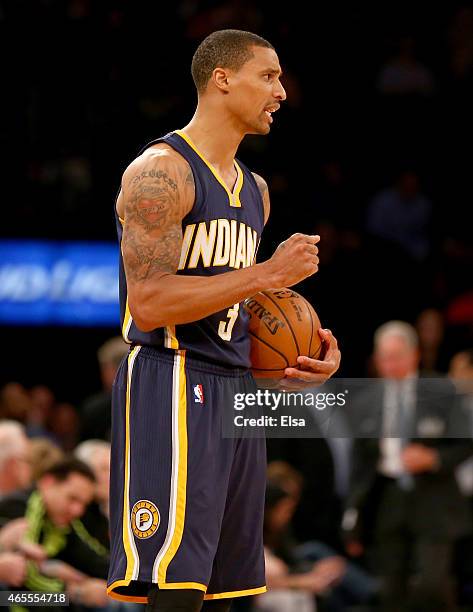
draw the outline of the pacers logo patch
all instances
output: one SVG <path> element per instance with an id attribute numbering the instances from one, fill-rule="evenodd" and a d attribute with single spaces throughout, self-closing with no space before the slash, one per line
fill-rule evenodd
<path id="1" fill-rule="evenodd" d="M 131 516 L 131 523 L 135 536 L 140 539 L 145 539 L 151 537 L 158 529 L 160 522 L 160 514 L 155 504 L 147 500 L 140 500 L 133 505 Z"/>
<path id="2" fill-rule="evenodd" d="M 196 386 L 195 384 L 193 388 L 194 392 L 194 402 L 197 403 L 203 404 L 204 402 L 204 395 L 203 388 L 201 384 L 197 384 Z"/>

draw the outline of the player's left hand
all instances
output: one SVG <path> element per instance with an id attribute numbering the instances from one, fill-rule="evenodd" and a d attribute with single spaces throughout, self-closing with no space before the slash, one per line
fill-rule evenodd
<path id="1" fill-rule="evenodd" d="M 324 329 L 318 329 L 319 333 L 325 346 L 325 355 L 323 360 L 312 359 L 306 356 L 299 356 L 297 360 L 300 368 L 285 368 L 285 376 L 280 382 L 280 388 L 290 390 L 316 386 L 320 385 L 327 381 L 339 368 L 341 359 L 341 353 L 338 347 L 337 341 L 330 330 Z"/>

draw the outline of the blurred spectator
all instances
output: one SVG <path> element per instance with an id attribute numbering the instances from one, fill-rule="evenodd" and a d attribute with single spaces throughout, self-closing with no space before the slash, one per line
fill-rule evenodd
<path id="1" fill-rule="evenodd" d="M 48 424 L 48 430 L 50 431 L 52 440 L 58 444 L 64 451 L 72 451 L 75 447 L 78 441 L 80 424 L 79 415 L 77 411 L 73 405 L 67 402 L 57 403 L 55 407 Z"/>
<path id="2" fill-rule="evenodd" d="M 311 430 L 317 433 L 311 438 L 268 438 L 267 443 L 267 451 L 269 464 L 268 473 L 270 478 L 278 476 L 277 470 L 282 469 L 281 477 L 289 466 L 303 478 L 300 484 L 301 498 L 298 504 L 291 524 L 294 535 L 298 541 L 317 540 L 337 550 L 343 550 L 343 545 L 340 539 L 340 525 L 343 509 L 343 501 L 347 494 L 350 473 L 351 443 L 349 426 L 342 413 L 333 413 L 330 419 L 326 419 L 324 413 L 316 408 L 308 407 L 304 417 L 310 421 Z M 306 393 L 314 393 L 313 388 Z M 286 479 L 283 486 L 288 487 Z"/>
<path id="3" fill-rule="evenodd" d="M 92 439 L 81 443 L 75 450 L 75 455 L 93 470 L 96 480 L 96 485 L 95 498 L 105 516 L 109 515 L 109 498 L 110 476 L 110 443 L 97 439 Z"/>
<path id="4" fill-rule="evenodd" d="M 367 229 L 369 233 L 385 241 L 389 241 L 400 246 L 409 256 L 413 260 L 419 262 L 425 260 L 429 253 L 430 248 L 429 235 L 429 224 L 431 219 L 432 203 L 421 191 L 419 177 L 413 170 L 406 170 L 401 173 L 393 187 L 379 192 L 373 199 L 369 208 L 367 218 Z"/>
<path id="5" fill-rule="evenodd" d="M 21 586 L 26 590 L 54 592 L 61 592 L 67 589 L 73 601 L 89 606 L 103 606 L 107 603 L 106 580 L 108 569 L 108 557 L 97 553 L 90 536 L 79 520 L 93 497 L 95 480 L 94 475 L 88 467 L 77 459 L 64 459 L 47 470 L 39 480 L 36 489 L 25 494 L 18 494 L 3 498 L 0 502 L 0 525 L 4 525 L 13 519 L 24 517 L 27 523 L 26 537 L 28 541 L 42 546 L 47 556 L 43 561 L 28 563 L 26 578 Z"/>
<path id="6" fill-rule="evenodd" d="M 81 436 L 82 440 L 93 439 L 99 439 L 110 440 L 111 418 L 111 397 L 112 387 L 118 367 L 120 363 L 128 351 L 129 346 L 125 343 L 121 337 L 116 337 L 108 340 L 99 348 L 97 355 L 100 368 L 103 390 L 99 393 L 85 400 L 82 410 L 82 432 Z"/>
<path id="7" fill-rule="evenodd" d="M 339 612 L 348 606 L 368 602 L 373 598 L 378 588 L 377 582 L 354 564 L 348 562 L 332 548 L 320 541 L 312 540 L 299 544 L 292 538 L 291 521 L 301 497 L 303 479 L 300 474 L 286 463 L 279 461 L 268 464 L 268 485 L 267 508 L 265 514 L 265 536 L 266 556 L 270 566 L 277 573 L 273 576 L 270 570 L 269 575 L 276 580 L 276 584 L 281 584 L 281 579 L 286 580 L 281 572 L 284 562 L 292 572 L 304 572 L 300 581 L 301 587 L 307 581 L 311 584 L 319 584 L 320 591 L 313 591 L 323 598 L 323 609 L 327 612 Z M 331 586 L 329 590 L 321 584 L 328 576 L 327 572 L 333 575 L 336 570 L 338 578 Z M 313 575 L 304 573 L 313 571 Z M 284 594 L 283 601 L 288 597 Z"/>
<path id="8" fill-rule="evenodd" d="M 469 435 L 473 438 L 473 349 L 468 349 L 455 354 L 450 361 L 449 376 L 454 382 L 461 396 L 465 410 L 469 418 Z M 455 574 L 458 580 L 460 603 L 473 607 L 473 534 L 469 534 L 457 543 Z M 458 466 L 456 473 L 457 481 L 462 492 L 469 498 L 471 512 L 473 516 L 473 457 Z"/>
<path id="9" fill-rule="evenodd" d="M 469 349 L 455 354 L 451 360 L 448 374 L 450 378 L 455 384 L 462 400 L 463 404 L 468 420 L 468 427 L 465 433 L 473 438 L 473 349 Z M 464 494 L 469 496 L 473 500 L 473 458 L 470 458 L 459 466 L 456 473 L 460 488 Z"/>
<path id="10" fill-rule="evenodd" d="M 472 530 L 472 519 L 466 498 L 461 494 L 455 479 L 455 468 L 473 453 L 473 441 L 458 438 L 459 432 L 466 432 L 461 410 L 457 409 L 454 391 L 447 381 L 418 379 L 419 352 L 417 335 L 414 328 L 404 322 L 392 321 L 380 327 L 375 334 L 375 363 L 382 380 L 379 386 L 370 386 L 351 412 L 361 434 L 355 439 L 354 446 L 351 492 L 343 523 L 347 539 L 347 550 L 353 555 L 360 555 L 369 543 L 369 524 L 373 525 L 375 562 L 383 580 L 383 611 L 412 610 L 430 612 L 452 610 L 454 598 L 451 581 L 454 541 Z"/>
<path id="11" fill-rule="evenodd" d="M 13 587 L 18 587 L 22 585 L 26 576 L 26 559 L 22 554 L 16 553 L 0 552 L 0 586 L 8 584 Z"/>
<path id="12" fill-rule="evenodd" d="M 434 80 L 431 71 L 416 58 L 415 51 L 415 41 L 412 37 L 408 36 L 400 39 L 398 53 L 383 66 L 378 76 L 377 83 L 377 88 L 381 93 L 393 95 L 418 94 L 428 95 L 433 93 L 434 87 Z"/>
<path id="13" fill-rule="evenodd" d="M 266 495 L 264 538 L 265 542 L 265 558 L 267 562 L 266 579 L 270 592 L 257 598 L 257 609 L 279 612 L 297 612 L 301 610 L 311 612 L 315 611 L 315 604 L 314 595 L 323 592 L 338 581 L 344 573 L 345 567 L 342 559 L 334 556 L 314 564 L 304 571 L 296 571 L 295 562 L 291 557 L 291 550 L 286 541 L 283 545 L 284 534 L 299 499 L 278 485 L 268 483 Z"/>
<path id="14" fill-rule="evenodd" d="M 0 419 L 11 419 L 25 423 L 31 410 L 31 399 L 29 394 L 25 388 L 20 384 L 15 382 L 10 382 L 3 387 L 0 393 Z"/>
<path id="15" fill-rule="evenodd" d="M 108 549 L 110 548 L 109 529 L 109 498 L 110 476 L 110 443 L 102 440 L 92 440 L 83 441 L 75 450 L 74 453 L 76 457 L 88 465 L 94 473 L 96 479 L 94 500 L 88 507 L 82 521 L 88 531 L 104 546 Z"/>
<path id="16" fill-rule="evenodd" d="M 420 361 L 420 371 L 423 376 L 430 376 L 434 377 L 445 371 L 447 365 L 443 363 L 443 356 L 441 353 L 445 330 L 443 314 L 438 310 L 433 308 L 429 308 L 422 311 L 419 315 L 416 322 L 416 329 L 419 339 Z"/>
<path id="17" fill-rule="evenodd" d="M 31 460 L 33 472 L 33 481 L 35 482 L 54 464 L 60 461 L 64 456 L 63 451 L 48 438 L 37 437 L 30 440 Z"/>
<path id="18" fill-rule="evenodd" d="M 30 442 L 25 433 L 24 426 L 14 421 L 0 421 L 0 500 L 5 496 L 28 488 L 31 484 L 32 476 L 31 453 Z"/>
<path id="19" fill-rule="evenodd" d="M 453 380 L 461 382 L 473 381 L 473 349 L 466 349 L 468 350 L 461 351 L 455 354 L 450 361 L 449 375 Z M 468 387 L 471 392 L 473 390 L 469 387 Z"/>
<path id="20" fill-rule="evenodd" d="M 292 521 L 292 528 L 295 536 L 299 542 L 310 540 L 319 540 L 335 548 L 340 548 L 339 527 L 342 514 L 342 505 L 336 491 L 336 468 L 331 448 L 321 433 L 320 437 L 308 439 L 299 439 L 291 438 L 283 439 L 275 438 L 267 440 L 268 456 L 272 470 L 274 464 L 283 461 L 288 464 L 302 476 L 302 494 L 300 502 L 296 505 L 294 517 Z"/>
<path id="21" fill-rule="evenodd" d="M 300 472 L 292 467 L 289 463 L 279 460 L 281 461 L 272 461 L 268 463 L 267 472 L 268 481 L 274 484 L 275 483 L 282 487 L 286 493 L 290 495 L 291 498 L 297 502 L 299 502 L 303 492 L 304 482 L 304 478 Z"/>
<path id="22" fill-rule="evenodd" d="M 22 518 L 18 518 L 10 521 L 0 528 L 0 587 L 4 582 L 4 586 L 8 585 L 18 587 L 24 583 L 27 575 L 27 561 L 39 563 L 43 562 L 46 558 L 46 554 L 42 546 L 27 541 L 28 523 L 26 519 Z"/>
<path id="23" fill-rule="evenodd" d="M 44 436 L 48 436 L 47 425 L 50 420 L 53 413 L 56 401 L 54 394 L 46 385 L 37 385 L 31 389 L 30 393 L 31 403 L 31 407 L 28 414 L 27 425 L 27 429 L 29 437 Z"/>

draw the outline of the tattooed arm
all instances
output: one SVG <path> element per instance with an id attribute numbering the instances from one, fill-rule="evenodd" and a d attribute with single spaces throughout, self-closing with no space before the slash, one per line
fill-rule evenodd
<path id="1" fill-rule="evenodd" d="M 270 202 L 268 186 L 266 181 L 259 175 L 255 173 L 252 173 L 258 186 L 261 195 L 263 200 L 264 216 L 264 224 L 266 225 L 269 217 L 270 211 Z"/>
<path id="2" fill-rule="evenodd" d="M 124 220 L 122 251 L 127 281 L 129 308 L 137 326 L 144 331 L 150 331 L 158 327 L 195 321 L 228 307 L 265 288 L 293 285 L 317 270 L 316 237 L 296 234 L 280 245 L 270 260 L 250 267 L 212 276 L 176 276 L 182 242 L 182 220 L 192 208 L 195 195 L 192 171 L 184 158 L 170 148 L 160 145 L 149 149 L 129 166 L 123 175 L 122 190 L 117 202 L 118 215 Z"/>

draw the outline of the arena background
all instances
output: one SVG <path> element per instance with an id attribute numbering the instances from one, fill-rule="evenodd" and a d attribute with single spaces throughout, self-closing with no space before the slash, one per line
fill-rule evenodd
<path id="1" fill-rule="evenodd" d="M 444 374 L 454 353 L 473 347 L 473 306 L 471 216 L 472 189 L 471 164 L 473 81 L 473 10 L 467 3 L 412 4 L 392 3 L 363 7 L 334 2 L 312 5 L 296 0 L 286 5 L 244 1 L 202 2 L 188 0 L 160 2 L 69 0 L 0 1 L 0 50 L 3 64 L 1 105 L 2 197 L 0 240 L 116 242 L 113 206 L 122 173 L 144 143 L 188 123 L 197 100 L 190 74 L 191 57 L 198 43 L 213 30 L 232 27 L 257 32 L 275 45 L 284 71 L 283 82 L 288 95 L 267 137 L 247 137 L 238 156 L 269 182 L 273 210 L 260 249 L 259 260 L 269 257 L 278 244 L 293 232 L 320 233 L 320 269 L 316 276 L 295 288 L 311 301 L 325 326 L 333 330 L 342 350 L 341 376 L 358 377 L 374 374 L 370 362 L 373 332 L 383 322 L 398 318 L 417 325 L 420 315 L 429 309 L 424 335 L 429 361 L 422 364 L 427 371 Z M 102 389 L 96 352 L 105 340 L 119 333 L 119 326 L 25 325 L 2 323 L 0 329 L 3 345 L 0 416 L 12 397 L 21 397 L 7 383 L 18 382 L 26 392 L 39 384 L 52 390 L 57 406 L 67 404 L 63 432 L 69 448 L 78 440 L 83 400 Z M 408 194 L 406 206 L 422 208 L 421 218 L 396 209 L 400 183 Z M 386 204 L 388 213 L 380 219 L 379 208 Z M 400 214 L 405 225 L 395 224 Z"/>
<path id="2" fill-rule="evenodd" d="M 46 251 L 79 242 L 73 264 L 78 270 L 105 242 L 118 262 L 113 204 L 123 171 L 145 143 L 189 122 L 197 100 L 190 73 L 191 58 L 199 42 L 214 29 L 236 28 L 254 31 L 271 41 L 279 54 L 288 98 L 276 116 L 269 137 L 246 137 L 238 157 L 269 182 L 273 210 L 259 251 L 260 260 L 269 257 L 280 242 L 296 231 L 321 234 L 319 273 L 295 288 L 312 302 L 324 326 L 334 330 L 342 352 L 341 377 L 374 376 L 371 359 L 373 332 L 383 322 L 396 318 L 415 324 L 419 333 L 422 375 L 447 375 L 452 356 L 465 349 L 473 377 L 473 305 L 471 219 L 472 188 L 471 164 L 473 81 L 473 8 L 467 3 L 384 3 L 377 7 L 334 2 L 319 4 L 294 0 L 284 5 L 241 0 L 153 2 L 122 0 L 0 0 L 0 50 L 2 61 L 1 127 L 0 330 L 3 346 L 0 374 L 0 421 L 12 418 L 24 423 L 29 436 L 43 436 L 63 450 L 72 451 L 80 440 L 109 436 L 111 374 L 100 371 L 96 353 L 106 340 L 120 334 L 117 306 L 114 324 L 101 325 L 83 318 L 81 325 L 32 323 L 39 304 L 27 299 L 28 265 L 21 270 L 15 258 L 27 240 L 35 241 L 29 253 L 30 263 L 41 265 L 37 240 Z M 272 479 L 291 483 L 293 522 L 300 542 L 318 540 L 345 555 L 339 539 L 348 478 L 350 440 L 338 448 L 321 439 L 292 440 L 291 456 L 272 444 L 274 457 L 289 461 L 302 474 L 273 463 Z M 467 611 L 473 608 L 473 547 L 471 533 L 456 552 L 459 599 Z M 377 567 L 363 562 L 368 571 L 352 583 L 377 597 Z M 266 516 L 276 508 L 282 492 L 268 486 Z M 242 597 L 233 608 L 243 612 L 253 604 Z M 320 611 L 331 609 L 321 588 Z"/>

